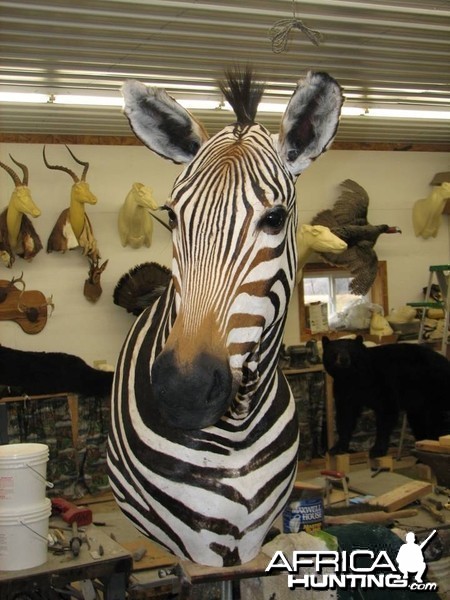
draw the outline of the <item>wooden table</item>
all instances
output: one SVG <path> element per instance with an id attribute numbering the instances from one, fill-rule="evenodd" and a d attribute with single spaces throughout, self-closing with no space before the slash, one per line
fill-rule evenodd
<path id="1" fill-rule="evenodd" d="M 27 592 L 31 595 L 32 590 L 38 591 L 43 598 L 52 598 L 52 589 L 62 589 L 71 583 L 85 580 L 98 581 L 103 585 L 103 600 L 125 600 L 127 584 L 132 568 L 132 558 L 130 553 L 95 526 L 91 525 L 86 528 L 85 534 L 90 545 L 90 550 L 87 543 L 83 542 L 78 557 L 73 557 L 70 551 L 66 551 L 63 555 L 56 555 L 49 551 L 47 562 L 37 567 L 15 571 L 0 571 L 0 599 L 5 600 L 11 600 L 20 592 Z M 98 553 L 101 546 L 103 550 L 103 554 Z M 66 537 L 70 538 L 70 531 Z"/>
<path id="2" fill-rule="evenodd" d="M 271 558 L 263 553 L 259 553 L 253 560 L 238 566 L 221 568 L 209 567 L 190 562 L 182 559 L 174 568 L 174 572 L 178 577 L 180 585 L 179 600 L 189 600 L 194 593 L 193 589 L 195 585 L 207 583 L 222 583 L 222 598 L 228 600 L 233 597 L 233 584 L 238 586 L 241 579 L 267 576 L 278 574 L 276 570 L 270 573 L 265 572 Z"/>

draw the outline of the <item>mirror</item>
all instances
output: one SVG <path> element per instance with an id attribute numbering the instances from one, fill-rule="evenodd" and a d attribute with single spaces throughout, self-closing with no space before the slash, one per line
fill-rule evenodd
<path id="1" fill-rule="evenodd" d="M 298 285 L 298 303 L 299 309 L 300 339 L 302 342 L 316 338 L 320 339 L 325 332 L 312 334 L 308 331 L 307 322 L 307 315 L 304 290 L 304 279 L 312 274 L 317 275 L 333 272 L 340 273 L 344 276 L 350 276 L 346 270 L 323 263 L 307 263 L 303 268 L 302 278 Z M 369 293 L 369 301 L 382 306 L 384 311 L 384 315 L 389 315 L 387 276 L 387 265 L 386 261 L 378 261 L 378 266 L 377 275 L 373 285 Z M 333 332 L 326 333 L 332 337 Z M 342 335 L 343 331 L 339 330 L 339 335 Z"/>

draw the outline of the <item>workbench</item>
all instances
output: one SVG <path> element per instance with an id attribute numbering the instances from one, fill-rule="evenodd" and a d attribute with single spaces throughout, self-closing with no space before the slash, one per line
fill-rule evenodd
<path id="1" fill-rule="evenodd" d="M 91 525 L 85 528 L 85 534 L 90 546 L 85 542 L 81 545 L 80 554 L 76 558 L 68 551 L 60 555 L 55 554 L 49 549 L 47 562 L 37 567 L 15 571 L 0 571 L 0 599 L 5 600 L 12 600 L 19 592 L 31 594 L 32 592 L 39 593 L 37 597 L 48 598 L 53 597 L 51 589 L 62 589 L 75 582 L 91 581 L 102 586 L 104 600 L 125 600 L 128 580 L 132 570 L 132 559 L 131 554 L 97 527 Z"/>

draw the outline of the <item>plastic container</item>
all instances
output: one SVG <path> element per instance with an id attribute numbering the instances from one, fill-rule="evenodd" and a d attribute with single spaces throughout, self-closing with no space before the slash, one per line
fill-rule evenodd
<path id="1" fill-rule="evenodd" d="M 24 443 L 22 444 L 14 444 L 0 445 L 0 511 L 23 510 L 42 504 L 46 495 L 46 487 L 54 487 L 46 478 L 47 465 L 49 454 L 48 445 L 37 443 Z"/>
<path id="2" fill-rule="evenodd" d="M 51 500 L 46 498 L 40 505 L 25 511 L 0 511 L 0 570 L 10 570 L 14 571 L 36 567 L 47 561 L 47 553 L 49 518 L 51 513 Z"/>

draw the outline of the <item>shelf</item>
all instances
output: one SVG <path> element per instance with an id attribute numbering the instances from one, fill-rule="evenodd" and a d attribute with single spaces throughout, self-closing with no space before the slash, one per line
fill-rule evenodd
<path id="1" fill-rule="evenodd" d="M 324 371 L 324 368 L 322 364 L 317 364 L 319 365 L 310 365 L 312 366 L 302 368 L 294 369 L 288 368 L 290 369 L 282 369 L 282 371 L 285 375 L 289 375 L 304 374 L 315 372 L 320 372 Z"/>

